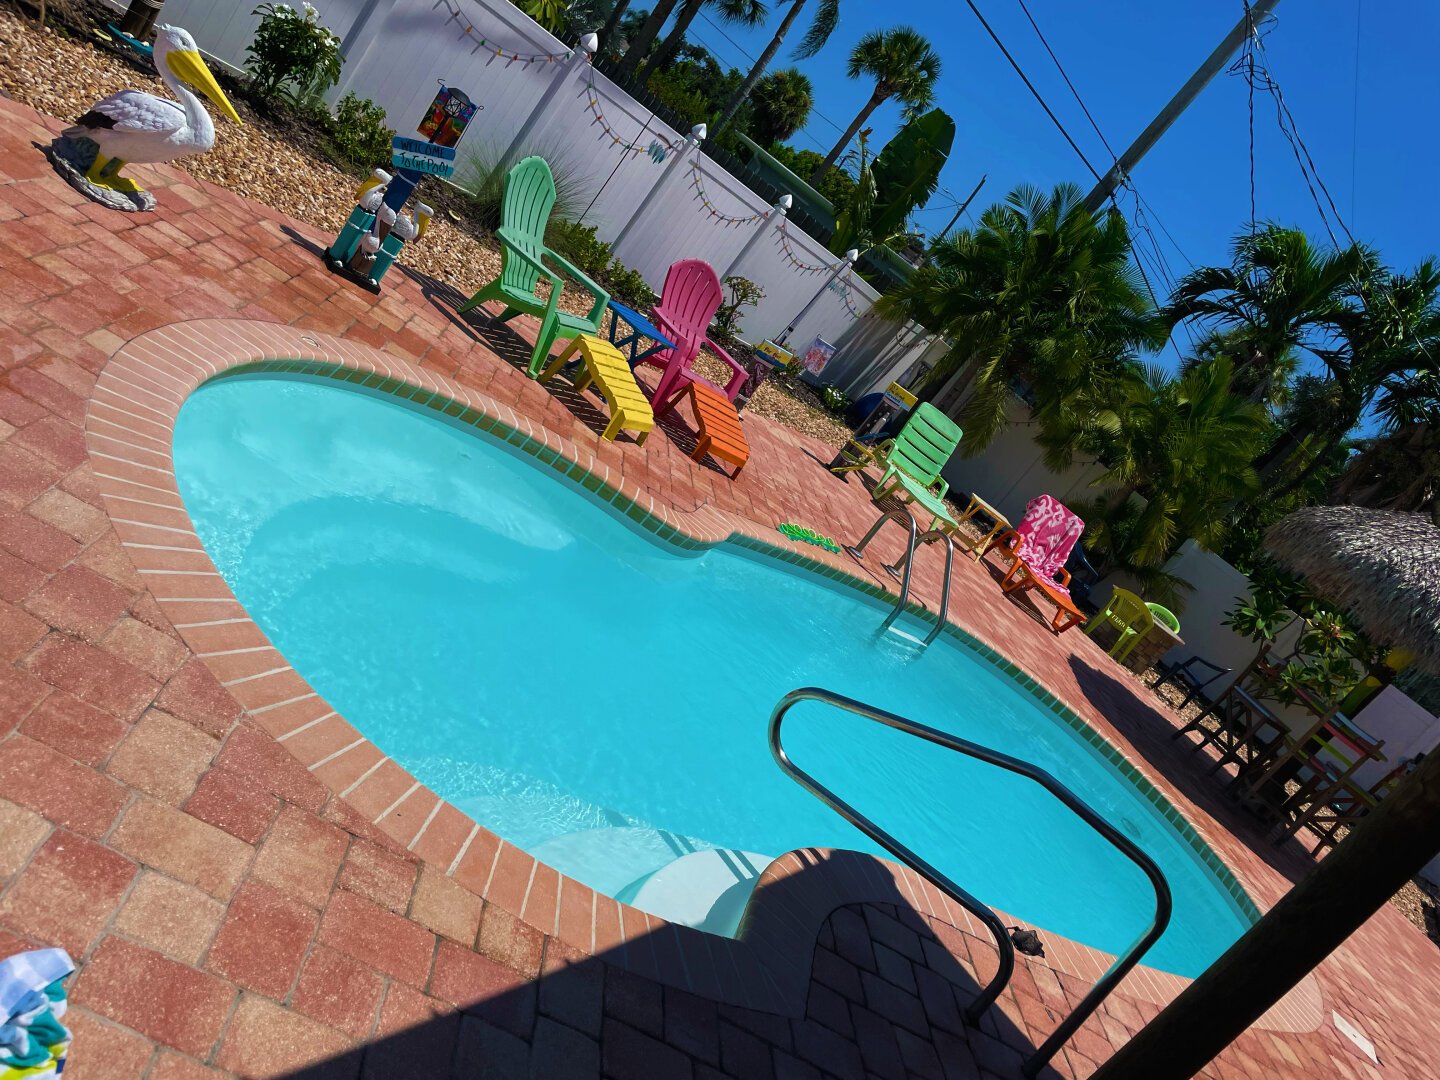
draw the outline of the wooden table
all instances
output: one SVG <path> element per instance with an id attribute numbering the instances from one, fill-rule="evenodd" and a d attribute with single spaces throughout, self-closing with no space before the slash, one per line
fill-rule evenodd
<path id="1" fill-rule="evenodd" d="M 1002 532 L 1012 527 L 1006 517 L 976 494 L 972 494 L 965 510 L 960 516 L 957 523 L 971 520 L 977 514 L 982 514 L 995 523 L 987 534 L 973 541 L 962 538 L 959 543 L 972 553 L 977 562 L 981 560 L 995 538 Z"/>
<path id="2" fill-rule="evenodd" d="M 576 353 L 580 354 L 574 373 L 576 391 L 583 391 L 593 380 L 610 407 L 611 418 L 601 437 L 612 442 L 623 428 L 636 432 L 636 445 L 642 445 L 654 425 L 654 416 L 651 404 L 639 387 L 625 358 L 615 346 L 595 337 L 582 334 L 573 339 L 568 347 L 539 376 L 538 381 L 543 384 L 553 377 Z"/>

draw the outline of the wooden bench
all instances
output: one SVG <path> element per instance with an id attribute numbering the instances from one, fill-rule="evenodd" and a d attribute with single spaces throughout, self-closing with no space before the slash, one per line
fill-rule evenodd
<path id="1" fill-rule="evenodd" d="M 636 445 L 642 445 L 654 425 L 654 416 L 651 404 L 639 387 L 625 358 L 614 345 L 589 335 L 580 335 L 543 371 L 538 380 L 542 384 L 552 378 L 578 351 L 583 362 L 574 388 L 582 392 L 593 380 L 611 408 L 611 420 L 602 433 L 602 438 L 613 441 L 623 428 L 636 432 Z"/>
<path id="2" fill-rule="evenodd" d="M 691 458 L 702 463 L 707 453 L 717 459 L 735 466 L 731 479 L 737 478 L 748 459 L 750 451 L 742 431 L 735 405 L 724 394 L 703 383 L 693 381 L 689 387 L 689 394 L 698 429 L 698 445 Z"/>

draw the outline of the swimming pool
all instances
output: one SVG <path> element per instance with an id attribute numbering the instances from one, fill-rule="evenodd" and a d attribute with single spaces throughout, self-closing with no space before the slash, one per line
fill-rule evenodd
<path id="1" fill-rule="evenodd" d="M 1176 902 L 1171 926 L 1145 962 L 1181 975 L 1196 975 L 1249 925 L 1239 905 L 1195 850 L 1127 780 L 1066 724 L 990 663 L 943 639 L 918 659 L 873 637 L 883 612 L 873 600 L 728 544 L 695 555 L 658 542 L 532 462 L 399 402 L 320 380 L 248 375 L 203 385 L 181 408 L 173 441 L 177 481 L 198 533 L 232 589 L 291 664 L 352 724 L 441 797 L 566 874 L 651 911 L 721 931 L 732 928 L 748 883 L 768 859 L 803 845 L 877 849 L 777 770 L 765 742 L 768 714 L 782 693 L 818 684 L 1034 762 L 1053 773 L 1142 846 L 1164 869 Z M 1149 922 L 1154 895 L 1140 872 L 1034 784 L 849 716 L 803 704 L 785 725 L 792 757 L 978 897 L 1024 920 L 1113 953 L 1127 947 Z"/>

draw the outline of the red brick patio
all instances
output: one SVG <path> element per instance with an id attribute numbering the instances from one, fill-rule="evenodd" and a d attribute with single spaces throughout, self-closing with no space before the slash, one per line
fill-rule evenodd
<path id="1" fill-rule="evenodd" d="M 63 944 L 83 965 L 73 987 L 76 1077 L 278 1076 L 320 1059 L 313 1076 L 1009 1077 L 1098 970 L 1094 955 L 1056 940 L 1050 964 L 1022 961 L 1011 988 L 977 1031 L 957 1014 L 994 963 L 993 950 L 933 889 L 874 860 L 812 852 L 779 862 L 760 888 L 748 940 L 724 943 L 634 912 L 558 876 L 471 823 L 379 756 L 274 655 L 252 670 L 232 650 L 265 647 L 196 543 L 168 470 L 168 426 L 189 388 L 221 366 L 266 358 L 312 357 L 403 382 L 460 402 L 565 455 L 672 526 L 707 540 L 742 532 L 783 544 L 773 525 L 792 520 L 852 542 L 876 516 L 861 484 L 839 482 L 819 467 L 829 449 L 755 416 L 745 422 L 752 458 L 739 482 L 688 460 L 694 444 L 685 409 L 642 447 L 598 440 L 604 419 L 592 399 L 536 386 L 514 367 L 529 347 L 503 329 L 454 317 L 455 289 L 394 274 L 376 299 L 325 273 L 311 250 L 329 237 L 173 170 L 152 170 L 161 210 L 136 218 L 90 206 L 54 176 L 39 149 L 62 125 L 0 100 L 0 322 L 0 918 L 0 955 L 41 944 Z M 1440 973 L 1435 947 L 1388 907 L 1319 970 L 1315 979 L 1206 1071 L 1214 1077 L 1422 1077 L 1440 1049 L 1440 1011 L 1415 1004 Z M 1198 828 L 1264 909 L 1310 864 L 1298 847 L 1271 849 L 1169 737 L 1171 722 L 1081 634 L 1055 638 L 1027 610 L 1002 598 L 986 570 L 962 560 L 952 617 L 969 633 L 1002 651 L 1127 755 Z M 1084 1076 L 1179 988 L 1158 972 L 1133 979 L 1054 1061 L 1058 1075 Z M 1378 1045 L 1379 1070 L 1337 1034 L 1331 1009 L 1359 1024 Z M 920 559 L 920 595 L 935 596 L 936 560 Z"/>

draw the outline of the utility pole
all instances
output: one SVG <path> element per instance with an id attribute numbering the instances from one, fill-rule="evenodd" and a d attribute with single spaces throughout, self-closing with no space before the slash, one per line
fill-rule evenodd
<path id="1" fill-rule="evenodd" d="M 984 174 L 967 198 L 963 201 L 950 221 L 931 244 L 941 242 L 951 229 L 956 224 L 988 179 L 988 174 Z"/>
<path id="2" fill-rule="evenodd" d="M 1093 213 L 1098 210 L 1131 173 L 1138 163 L 1220 70 L 1224 68 L 1239 47 L 1254 31 L 1254 27 L 1275 8 L 1280 0 L 1255 0 L 1247 12 L 1204 62 L 1087 196 L 1084 207 Z"/>

